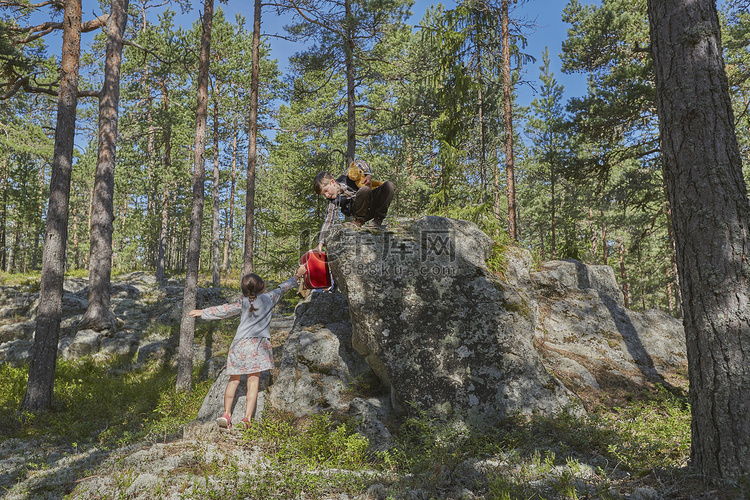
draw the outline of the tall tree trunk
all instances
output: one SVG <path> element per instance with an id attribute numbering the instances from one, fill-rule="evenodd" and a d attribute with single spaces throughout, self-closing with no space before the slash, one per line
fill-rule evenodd
<path id="1" fill-rule="evenodd" d="M 602 265 L 608 265 L 608 245 L 607 228 L 604 211 L 602 209 L 600 212 L 602 226 L 601 227 L 602 252 Z"/>
<path id="2" fill-rule="evenodd" d="M 620 273 L 622 285 L 622 289 L 624 297 L 624 307 L 629 309 L 630 305 L 630 287 L 628 279 L 627 270 L 625 264 L 625 259 L 626 251 L 623 240 L 622 238 L 619 238 L 619 243 L 618 247 L 619 255 L 619 261 Z"/>
<path id="3" fill-rule="evenodd" d="M 671 275 L 671 267 L 667 266 L 665 269 L 666 278 L 667 296 L 667 300 L 668 312 L 670 315 L 674 315 L 674 300 L 672 288 L 673 279 Z"/>
<path id="4" fill-rule="evenodd" d="M 75 201 L 75 197 L 74 195 L 72 206 L 72 239 L 73 247 L 72 251 L 73 255 L 73 269 L 80 269 L 80 253 L 79 249 L 78 228 L 78 207 Z"/>
<path id="5" fill-rule="evenodd" d="M 147 231 L 147 249 L 146 260 L 150 264 L 155 263 L 158 244 L 154 237 L 154 227 L 156 200 L 158 195 L 155 160 L 156 142 L 156 127 L 154 122 L 153 109 L 153 99 L 149 90 L 146 102 L 146 120 L 148 124 L 147 157 L 146 165 L 147 173 L 146 202 L 145 227 L 144 231 Z M 145 80 L 148 78 L 148 67 L 142 79 Z"/>
<path id="6" fill-rule="evenodd" d="M 22 261 L 22 273 L 26 274 L 28 271 L 28 260 L 29 247 L 28 243 L 25 243 L 23 249 L 22 258 L 21 263 Z M 28 236 L 30 233 L 31 221 L 27 220 L 25 224 L 24 233 L 26 236 L 25 240 L 28 241 Z"/>
<path id="7" fill-rule="evenodd" d="M 161 223 L 159 237 L 157 263 L 156 278 L 159 283 L 163 282 L 165 277 L 165 273 L 167 250 L 167 241 L 169 229 L 168 222 L 168 218 L 170 202 L 170 192 L 168 179 L 164 179 L 164 184 L 161 202 Z M 170 174 L 172 170 L 171 157 L 171 122 L 168 118 L 163 128 L 164 154 L 164 171 Z M 168 90 L 166 86 L 162 80 L 162 92 L 163 100 L 162 107 L 165 116 L 168 116 L 169 105 Z M 174 189 L 176 190 L 176 179 Z"/>
<path id="8" fill-rule="evenodd" d="M 538 227 L 540 244 L 540 251 L 542 263 L 547 260 L 545 236 L 546 236 L 546 230 L 545 232 L 546 225 L 540 225 L 536 227 Z"/>
<path id="9" fill-rule="evenodd" d="M 668 225 L 669 251 L 670 258 L 671 274 L 674 287 L 675 303 L 675 317 L 680 318 L 682 317 L 682 298 L 679 280 L 676 257 L 676 248 L 674 234 L 674 226 L 672 220 L 672 211 L 668 202 L 665 202 Z"/>
<path id="10" fill-rule="evenodd" d="M 13 273 L 13 266 L 15 258 L 15 249 L 16 247 L 13 236 L 11 233 L 11 243 L 9 246 L 9 251 L 6 266 L 4 269 L 7 273 Z"/>
<path id="11" fill-rule="evenodd" d="M 237 152 L 237 131 L 235 127 L 232 149 L 232 166 L 230 183 L 229 206 L 227 221 L 225 229 L 225 239 L 223 260 L 222 267 L 225 274 L 229 271 L 231 263 L 231 258 L 233 235 L 234 200 L 236 176 Z"/>
<path id="12" fill-rule="evenodd" d="M 252 47 L 251 76 L 251 96 L 249 123 L 249 134 L 246 197 L 246 212 L 244 232 L 244 242 L 243 261 L 241 277 L 253 271 L 254 267 L 253 258 L 254 234 L 255 190 L 256 162 L 257 162 L 258 100 L 259 76 L 260 31 L 261 23 L 261 0 L 255 0 Z"/>
<path id="13" fill-rule="evenodd" d="M 159 283 L 164 282 L 165 274 L 167 247 L 168 229 L 169 198 L 170 194 L 168 184 L 165 183 L 162 196 L 162 202 L 161 219 L 157 261 L 156 278 Z"/>
<path id="14" fill-rule="evenodd" d="M 6 239 L 8 192 L 7 186 L 8 182 L 8 160 L 6 155 L 3 155 L 2 171 L 0 171 L 1 179 L 0 187 L 2 190 L 2 205 L 0 215 L 0 269 L 6 269 L 7 264 Z"/>
<path id="15" fill-rule="evenodd" d="M 484 112 L 484 95 L 483 90 L 484 86 L 483 75 L 482 56 L 481 45 L 478 49 L 478 78 L 479 82 L 477 94 L 478 100 L 478 105 L 479 139 L 480 155 L 479 159 L 480 167 L 480 180 L 482 195 L 482 202 L 486 204 L 487 198 L 486 165 L 486 143 Z M 495 236 L 499 236 L 496 231 Z"/>
<path id="16" fill-rule="evenodd" d="M 32 263 L 32 269 L 37 269 L 38 265 L 39 251 L 39 241 L 43 236 L 43 220 L 44 206 L 43 197 L 44 187 L 46 183 L 45 172 L 46 169 L 44 163 L 40 169 L 39 184 L 38 192 L 40 201 L 37 207 L 37 221 L 35 225 L 33 246 Z"/>
<path id="17" fill-rule="evenodd" d="M 505 152 L 507 187 L 508 213 L 508 229 L 509 235 L 513 240 L 518 241 L 517 220 L 517 213 L 515 195 L 515 185 L 513 141 L 512 102 L 512 87 L 510 65 L 509 5 L 509 0 L 502 0 L 501 4 L 502 18 L 502 64 L 505 134 Z"/>
<path id="18" fill-rule="evenodd" d="M 551 239 L 550 243 L 551 249 L 551 259 L 556 259 L 556 222 L 556 175 L 554 165 L 551 165 L 550 199 L 551 209 Z"/>
<path id="19" fill-rule="evenodd" d="M 204 0 L 203 31 L 202 29 L 197 95 L 197 118 L 195 138 L 193 177 L 193 199 L 191 215 L 186 277 L 181 324 L 176 387 L 177 391 L 187 391 L 191 390 L 194 325 L 194 319 L 188 314 L 190 310 L 195 309 L 201 245 L 201 228 L 203 215 L 204 195 L 205 153 L 210 55 L 210 48 L 213 12 L 213 0 Z"/>
<path id="20" fill-rule="evenodd" d="M 502 214 L 501 216 L 500 199 L 500 190 L 501 188 L 500 183 L 499 160 L 500 157 L 499 152 L 499 146 L 497 149 L 497 161 L 494 162 L 494 175 L 493 179 L 494 191 L 494 198 L 493 209 L 495 217 L 497 224 L 501 224 Z"/>
<path id="21" fill-rule="evenodd" d="M 590 235 L 589 236 L 591 247 L 592 255 L 592 259 L 594 264 L 598 264 L 598 241 L 595 229 L 595 222 L 593 218 L 593 210 L 589 207 L 589 218 L 588 223 Z"/>
<path id="22" fill-rule="evenodd" d="M 17 271 L 21 269 L 22 265 L 18 263 L 21 256 L 21 225 L 20 220 L 17 220 L 14 226 L 13 243 L 13 249 L 12 253 L 13 257 L 11 260 L 12 264 L 12 270 Z"/>
<path id="23" fill-rule="evenodd" d="M 750 476 L 750 433 L 748 429 L 748 403 L 750 399 L 750 347 L 750 264 L 747 259 L 747 250 L 750 246 L 750 209 L 734 125 L 734 119 L 722 54 L 719 21 L 714 0 L 648 0 L 651 45 L 656 76 L 656 92 L 665 178 L 672 215 L 687 344 L 692 421 L 691 464 L 707 480 L 741 480 Z"/>
<path id="24" fill-rule="evenodd" d="M 107 39 L 104 83 L 100 98 L 98 158 L 95 176 L 91 219 L 92 223 L 89 259 L 89 280 L 88 309 L 78 325 L 78 329 L 109 330 L 117 330 L 116 319 L 110 308 L 110 289 L 112 258 L 113 253 L 112 240 L 114 213 L 113 201 L 120 84 L 120 70 L 122 58 L 123 38 L 127 22 L 127 12 L 129 0 L 112 0 L 111 12 L 107 25 Z"/>
<path id="25" fill-rule="evenodd" d="M 356 125 L 355 94 L 356 86 L 355 77 L 354 56 L 353 52 L 354 46 L 354 42 L 352 39 L 352 25 L 353 21 L 351 0 L 344 0 L 345 10 L 344 29 L 345 35 L 344 45 L 345 61 L 345 73 L 347 85 L 347 143 L 345 165 L 345 169 L 354 161 L 356 149 Z"/>
<path id="26" fill-rule="evenodd" d="M 219 136 L 219 100 L 218 96 L 220 92 L 217 87 L 214 101 L 213 126 L 213 140 L 214 150 L 213 173 L 212 221 L 212 284 L 215 288 L 220 286 L 220 264 L 221 254 L 220 241 L 221 237 L 220 232 L 220 174 L 219 165 L 220 161 Z"/>
<path id="27" fill-rule="evenodd" d="M 64 274 L 65 270 L 68 216 L 77 105 L 82 9 L 80 0 L 66 0 L 64 13 L 60 84 L 50 187 L 50 197 L 48 209 L 36 329 L 31 354 L 27 387 L 20 409 L 36 413 L 47 411 L 52 407 L 53 390 L 58 338 L 61 316 Z"/>

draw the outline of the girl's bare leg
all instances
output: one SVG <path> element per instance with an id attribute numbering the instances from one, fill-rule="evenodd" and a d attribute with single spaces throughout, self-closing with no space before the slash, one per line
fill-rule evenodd
<path id="1" fill-rule="evenodd" d="M 256 406 L 259 384 L 259 374 L 258 372 L 247 375 L 247 385 L 246 408 L 245 417 L 249 422 L 251 418 Z"/>
<path id="2" fill-rule="evenodd" d="M 237 387 L 238 388 L 240 381 L 240 375 L 230 375 L 230 379 L 226 387 L 224 397 L 224 412 L 231 415 L 231 409 Z"/>

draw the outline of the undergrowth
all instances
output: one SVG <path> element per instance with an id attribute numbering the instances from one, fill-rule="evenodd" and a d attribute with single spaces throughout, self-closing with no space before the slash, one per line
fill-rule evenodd
<path id="1" fill-rule="evenodd" d="M 339 421 L 327 414 L 298 419 L 276 412 L 271 413 L 244 434 L 243 441 L 261 450 L 266 464 L 250 481 L 241 481 L 238 491 L 205 491 L 201 493 L 236 498 L 320 498 L 342 493 L 357 494 L 379 486 L 379 498 L 459 498 L 462 487 L 474 493 L 468 498 L 503 499 L 578 499 L 587 498 L 620 499 L 635 488 L 627 483 L 649 484 L 642 479 L 657 474 L 684 475 L 689 451 L 689 408 L 684 398 L 659 389 L 659 392 L 638 394 L 629 405 L 616 408 L 598 407 L 583 417 L 565 413 L 552 417 L 512 417 L 493 427 L 473 427 L 459 417 L 432 417 L 416 410 L 394 430 L 394 445 L 388 451 L 368 452 L 368 442 L 354 431 L 354 421 Z"/>
<path id="2" fill-rule="evenodd" d="M 391 427 L 394 443 L 388 451 L 370 452 L 368 440 L 355 431 L 357 421 L 326 414 L 297 418 L 269 409 L 247 432 L 233 431 L 232 441 L 239 435 L 236 445 L 254 449 L 263 464 L 248 475 L 238 464 L 206 465 L 195 473 L 201 477 L 216 477 L 220 482 L 206 481 L 204 489 L 194 491 L 201 498 L 320 498 L 340 493 L 359 494 L 377 486 L 381 498 L 458 498 L 462 487 L 471 491 L 474 499 L 543 499 L 620 498 L 629 491 L 627 481 L 648 484 L 648 478 L 658 477 L 659 485 L 669 488 L 662 478 L 683 475 L 689 454 L 690 413 L 686 398 L 661 390 L 636 395 L 620 408 L 599 407 L 582 416 L 565 413 L 552 417 L 512 417 L 493 427 L 472 427 L 457 415 L 437 418 L 413 409 L 411 416 Z M 36 416 L 17 413 L 25 388 L 28 368 L 0 364 L 0 440 L 14 438 L 79 448 L 89 446 L 115 448 L 142 440 L 165 441 L 179 437 L 183 425 L 195 418 L 211 382 L 197 382 L 190 393 L 175 393 L 175 368 L 157 363 L 133 370 L 125 363 L 98 363 L 90 360 L 58 362 L 56 375 L 54 411 Z"/>
<path id="3" fill-rule="evenodd" d="M 378 465 L 401 476 L 397 489 L 407 487 L 427 492 L 427 498 L 441 498 L 449 488 L 457 483 L 484 492 L 489 499 L 544 498 L 576 499 L 581 498 L 621 498 L 617 492 L 624 478 L 642 478 L 655 473 L 684 474 L 690 448 L 690 411 L 685 397 L 676 396 L 663 389 L 653 393 L 644 391 L 628 406 L 614 408 L 598 407 L 584 416 L 576 416 L 568 412 L 551 417 L 536 416 L 532 418 L 518 417 L 506 419 L 501 425 L 478 428 L 466 424 L 459 417 L 445 418 L 430 417 L 422 412 L 404 422 L 397 434 L 396 444 L 391 450 L 378 454 Z"/>
<path id="4" fill-rule="evenodd" d="M 77 361 L 58 361 L 55 376 L 53 410 L 37 415 L 18 411 L 25 392 L 28 375 L 28 364 L 16 367 L 6 363 L 0 365 L 0 436 L 22 439 L 41 439 L 51 444 L 95 444 L 105 447 L 121 446 L 149 436 L 162 437 L 181 431 L 181 426 L 194 418 L 210 386 L 210 382 L 196 382 L 191 392 L 175 392 L 176 370 L 167 364 L 157 362 L 132 370 L 124 359 L 116 363 L 97 362 L 90 358 Z"/>
<path id="5" fill-rule="evenodd" d="M 251 481 L 240 482 L 240 487 L 236 490 L 221 493 L 222 497 L 237 498 L 320 498 L 333 492 L 355 492 L 367 487 L 369 476 L 361 471 L 372 469 L 375 465 L 373 455 L 368 452 L 369 444 L 367 439 L 355 432 L 353 421 L 338 421 L 329 414 L 320 414 L 300 419 L 296 419 L 290 415 L 270 410 L 261 421 L 254 421 L 250 428 L 243 433 L 242 441 L 247 446 L 256 446 L 262 451 L 265 463 Z M 235 474 L 231 468 L 224 468 L 218 473 L 225 476 Z M 205 491 L 201 494 L 214 494 L 219 492 Z M 228 477 L 229 482 L 234 482 L 232 477 Z"/>

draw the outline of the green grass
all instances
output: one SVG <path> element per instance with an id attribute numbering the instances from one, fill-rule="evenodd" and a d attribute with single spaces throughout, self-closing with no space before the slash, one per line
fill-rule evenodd
<path id="1" fill-rule="evenodd" d="M 190 393 L 175 393 L 176 372 L 174 368 L 162 363 L 155 363 L 133 371 L 125 369 L 124 359 L 119 363 L 97 363 L 90 359 L 79 361 L 59 361 L 56 370 L 54 393 L 54 407 L 52 411 L 36 415 L 17 412 L 25 391 L 28 374 L 28 366 L 15 367 L 8 364 L 0 364 L 0 436 L 22 439 L 41 439 L 52 444 L 97 444 L 105 447 L 120 446 L 143 438 L 150 434 L 161 436 L 181 431 L 181 426 L 194 418 L 210 385 L 210 382 L 197 382 Z"/>
<path id="2" fill-rule="evenodd" d="M 39 271 L 34 271 L 27 273 L 10 273 L 0 270 L 0 286 L 11 286 L 18 287 L 24 291 L 29 292 L 35 292 L 40 290 L 41 274 Z"/>
<path id="3" fill-rule="evenodd" d="M 628 406 L 613 408 L 598 407 L 583 418 L 565 413 L 554 417 L 511 418 L 496 427 L 479 429 L 468 426 L 456 417 L 446 419 L 431 418 L 424 414 L 406 420 L 400 429 L 396 446 L 387 452 L 379 454 L 379 466 L 410 479 L 399 483 L 398 488 L 409 487 L 427 491 L 429 497 L 439 498 L 446 478 L 467 477 L 466 460 L 487 460 L 494 464 L 473 488 L 484 492 L 489 499 L 612 498 L 611 489 L 620 486 L 619 471 L 627 473 L 628 477 L 640 478 L 656 474 L 684 474 L 689 455 L 690 435 L 690 411 L 685 397 L 674 396 L 664 389 L 653 393 L 645 392 L 636 396 Z"/>
<path id="4" fill-rule="evenodd" d="M 369 459 L 367 439 L 355 432 L 351 421 L 338 422 L 328 414 L 319 414 L 303 419 L 295 419 L 288 415 L 273 412 L 261 421 L 257 422 L 245 433 L 244 438 L 247 442 L 261 443 L 264 450 L 275 463 L 285 467 L 322 468 L 331 468 L 355 470 L 371 466 Z"/>
<path id="5" fill-rule="evenodd" d="M 640 486 L 651 483 L 662 488 L 677 487 L 672 477 L 684 476 L 689 453 L 690 413 L 686 398 L 662 390 L 631 395 L 627 403 L 615 408 L 598 407 L 584 417 L 563 414 L 555 417 L 509 418 L 500 425 L 482 429 L 470 426 L 457 416 L 432 417 L 418 411 L 392 427 L 396 443 L 388 452 L 369 452 L 367 440 L 354 431 L 357 422 L 327 413 L 298 419 L 271 409 L 235 442 L 231 439 L 226 445 L 254 448 L 263 455 L 263 468 L 245 472 L 236 464 L 197 463 L 194 476 L 219 478 L 194 493 L 196 498 L 319 498 L 340 493 L 358 495 L 377 483 L 392 498 L 404 498 L 404 491 L 421 492 L 416 498 L 443 498 L 460 485 L 487 499 L 549 499 L 616 498 L 634 488 L 623 481 L 623 473 Z M 180 436 L 183 425 L 195 418 L 211 382 L 197 382 L 190 393 L 175 393 L 175 370 L 170 365 L 156 363 L 130 372 L 125 362 L 98 363 L 90 360 L 58 362 L 56 375 L 54 411 L 36 416 L 19 414 L 17 410 L 24 393 L 28 368 L 0 364 L 0 440 L 14 438 L 84 449 L 90 446 L 112 449 L 143 440 L 164 442 Z M 42 462 L 26 464 L 29 470 L 47 466 Z M 233 485 L 230 489 L 216 484 Z"/>

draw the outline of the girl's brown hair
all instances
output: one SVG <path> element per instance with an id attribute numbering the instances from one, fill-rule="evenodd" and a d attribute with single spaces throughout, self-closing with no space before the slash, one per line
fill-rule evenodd
<path id="1" fill-rule="evenodd" d="M 241 288 L 243 295 L 249 299 L 251 303 L 254 301 L 258 294 L 264 290 L 265 286 L 264 280 L 258 275 L 250 272 L 241 279 Z M 252 303 L 249 311 L 252 313 L 258 309 L 252 306 Z"/>

